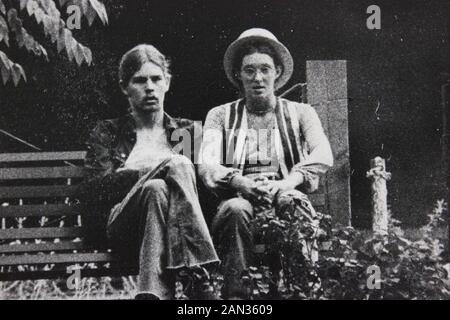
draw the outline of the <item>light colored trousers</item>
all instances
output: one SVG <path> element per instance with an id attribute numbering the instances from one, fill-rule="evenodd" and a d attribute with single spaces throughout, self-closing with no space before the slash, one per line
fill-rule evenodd
<path id="1" fill-rule="evenodd" d="M 161 299 L 173 299 L 174 273 L 169 271 L 181 268 L 203 265 L 219 261 L 198 200 L 194 167 L 190 160 L 184 156 L 174 155 L 162 162 L 158 167 L 142 176 L 122 201 L 112 209 L 108 222 L 107 229 L 108 236 L 115 251 L 125 259 L 134 259 L 138 256 L 139 266 L 138 288 L 139 292 L 153 293 Z"/>

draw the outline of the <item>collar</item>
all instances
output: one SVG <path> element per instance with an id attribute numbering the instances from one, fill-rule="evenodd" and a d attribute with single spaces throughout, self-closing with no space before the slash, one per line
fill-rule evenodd
<path id="1" fill-rule="evenodd" d="M 123 118 L 121 134 L 129 139 L 133 142 L 137 141 L 136 140 L 136 122 L 133 116 L 129 113 Z M 180 125 L 176 120 L 166 113 L 164 113 L 163 120 L 163 125 L 166 131 L 167 136 L 171 138 L 173 131 L 180 127 Z"/>
<path id="2" fill-rule="evenodd" d="M 264 115 L 271 112 L 275 112 L 280 102 L 280 98 L 276 96 L 275 97 L 275 104 L 272 109 L 258 111 L 252 110 L 250 110 L 246 102 L 246 99 L 244 98 L 242 99 L 242 103 L 244 103 L 245 109 L 248 113 L 254 114 L 258 116 Z"/>

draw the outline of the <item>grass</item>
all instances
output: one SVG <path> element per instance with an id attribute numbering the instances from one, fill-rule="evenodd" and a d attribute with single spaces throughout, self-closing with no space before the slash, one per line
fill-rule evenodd
<path id="1" fill-rule="evenodd" d="M 118 299 L 132 299 L 136 292 L 136 277 L 128 276 L 130 277 L 114 278 L 107 277 L 97 278 L 82 278 L 77 289 L 69 289 L 66 283 L 66 279 L 38 280 L 17 281 L 9 282 L 0 282 L 0 300 L 67 300 Z"/>

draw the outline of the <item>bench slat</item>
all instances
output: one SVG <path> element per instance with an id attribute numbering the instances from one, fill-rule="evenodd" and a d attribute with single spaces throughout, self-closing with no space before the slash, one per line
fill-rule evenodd
<path id="1" fill-rule="evenodd" d="M 53 251 L 76 250 L 86 250 L 86 245 L 81 241 L 77 242 L 69 241 L 65 241 L 56 243 L 22 244 L 0 245 L 0 253 L 21 253 L 36 252 Z"/>
<path id="2" fill-rule="evenodd" d="M 0 180 L 32 179 L 43 179 L 66 178 L 79 178 L 83 176 L 83 167 L 76 167 L 66 166 L 64 167 L 37 167 L 15 168 L 0 168 Z"/>
<path id="3" fill-rule="evenodd" d="M 0 198 L 40 198 L 63 197 L 69 197 L 73 195 L 76 190 L 77 186 L 71 185 L 54 185 L 50 186 L 26 186 L 4 187 L 0 187 Z"/>
<path id="4" fill-rule="evenodd" d="M 53 238 L 70 238 L 81 237 L 83 234 L 81 227 L 66 227 L 64 228 L 53 227 L 49 228 L 31 228 L 9 229 L 0 229 L 0 240 L 30 239 Z"/>
<path id="5" fill-rule="evenodd" d="M 44 271 L 11 272 L 0 272 L 0 281 L 32 280 L 41 279 L 66 279 L 69 275 L 67 272 L 67 268 L 73 264 L 62 265 L 64 264 L 57 264 L 56 266 L 63 266 L 67 267 L 63 269 Z M 94 269 L 81 269 L 81 277 L 101 277 L 105 276 L 112 277 L 120 277 L 130 275 L 138 275 L 138 268 L 115 266 L 108 268 L 103 267 L 99 267 Z"/>
<path id="6" fill-rule="evenodd" d="M 110 262 L 115 261 L 113 256 L 109 253 L 71 253 L 69 254 L 44 254 L 22 255 L 12 256 L 14 255 L 4 256 L 0 256 L 0 266 L 22 265 L 45 264 L 73 263 L 80 263 L 103 262 Z"/>
<path id="7" fill-rule="evenodd" d="M 43 152 L 21 153 L 0 153 L 0 162 L 15 162 L 36 161 L 52 161 L 75 160 L 84 160 L 86 153 L 86 151 L 74 151 L 70 152 Z"/>
<path id="8" fill-rule="evenodd" d="M 13 217 L 27 217 L 56 216 L 69 216 L 76 215 L 80 214 L 80 210 L 79 206 L 75 205 L 59 204 L 50 204 L 46 205 L 15 205 L 0 207 L 0 218 Z"/>

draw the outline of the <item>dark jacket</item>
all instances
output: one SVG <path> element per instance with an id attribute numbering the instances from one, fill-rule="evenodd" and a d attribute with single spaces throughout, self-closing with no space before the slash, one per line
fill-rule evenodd
<path id="1" fill-rule="evenodd" d="M 97 246 L 105 243 L 106 231 L 106 222 L 111 208 L 122 200 L 139 178 L 139 172 L 134 170 L 124 170 L 119 172 L 115 171 L 123 166 L 136 142 L 136 122 L 130 113 L 120 118 L 100 121 L 92 131 L 86 143 L 87 153 L 84 164 L 85 178 L 78 189 L 77 197 L 82 205 L 83 215 L 83 225 L 87 233 L 87 242 L 93 242 Z M 173 149 L 181 154 L 183 149 L 179 147 L 181 141 L 190 145 L 190 154 L 186 153 L 187 145 L 183 144 L 185 146 L 184 155 L 188 156 L 194 162 L 198 154 L 202 133 L 200 125 L 191 120 L 171 117 L 165 113 L 164 118 L 164 124 L 169 142 Z M 191 137 L 190 141 L 184 141 L 186 137 Z"/>

